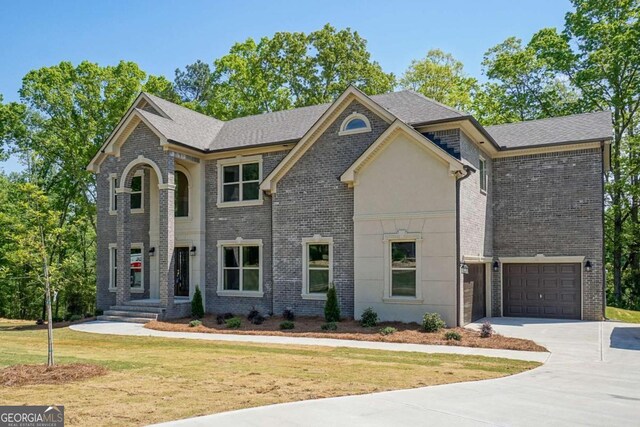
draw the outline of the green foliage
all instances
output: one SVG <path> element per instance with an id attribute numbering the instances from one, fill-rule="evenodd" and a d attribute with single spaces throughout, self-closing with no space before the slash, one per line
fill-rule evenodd
<path id="1" fill-rule="evenodd" d="M 227 54 L 215 60 L 211 69 L 208 64 L 198 61 L 182 70 L 176 70 L 175 89 L 187 106 L 224 120 L 249 115 L 288 109 L 334 101 L 351 83 L 368 94 L 390 92 L 396 84 L 393 74 L 384 73 L 378 63 L 371 60 L 365 40 L 356 32 L 349 29 L 337 30 L 328 24 L 321 29 L 307 34 L 299 32 L 279 32 L 270 37 L 264 37 L 257 41 L 251 38 L 233 45 Z"/>
<path id="2" fill-rule="evenodd" d="M 494 335 L 494 330 L 490 322 L 489 321 L 485 321 L 481 326 L 480 335 L 481 338 L 489 338 Z"/>
<path id="3" fill-rule="evenodd" d="M 242 323 L 241 319 L 238 317 L 231 317 L 233 318 L 226 319 L 225 322 L 227 328 L 234 329 L 240 328 Z"/>
<path id="4" fill-rule="evenodd" d="M 423 330 L 430 333 L 437 332 L 441 329 L 446 327 L 446 324 L 438 313 L 426 313 L 423 318 Z"/>
<path id="5" fill-rule="evenodd" d="M 378 321 L 378 316 L 376 312 L 370 306 L 363 311 L 360 321 L 362 327 L 373 327 L 377 325 Z"/>
<path id="6" fill-rule="evenodd" d="M 383 328 L 379 331 L 380 334 L 385 336 L 387 335 L 391 335 L 397 332 L 397 329 L 393 327 L 388 326 Z"/>
<path id="7" fill-rule="evenodd" d="M 463 70 L 463 64 L 450 54 L 438 49 L 431 49 L 424 59 L 412 61 L 410 66 L 400 80 L 400 85 L 406 89 L 411 89 L 446 105 L 462 110 L 470 110 L 472 103 L 472 94 L 477 85 L 477 80 L 466 75 Z"/>
<path id="8" fill-rule="evenodd" d="M 74 314 L 70 316 L 69 319 L 70 322 L 75 322 L 83 319 L 83 317 L 82 315 Z"/>
<path id="9" fill-rule="evenodd" d="M 196 286 L 191 304 L 191 314 L 193 318 L 197 319 L 201 319 L 204 315 L 204 309 L 201 291 L 199 286 Z"/>
<path id="10" fill-rule="evenodd" d="M 295 325 L 294 322 L 284 320 L 286 321 L 281 322 L 279 326 L 281 330 L 289 330 L 294 329 Z"/>
<path id="11" fill-rule="evenodd" d="M 193 320 L 192 319 L 189 323 L 189 327 L 197 327 L 202 325 L 202 321 L 197 319 Z"/>
<path id="12" fill-rule="evenodd" d="M 444 335 L 444 336 L 447 341 L 453 341 L 451 340 L 460 341 L 462 340 L 462 338 L 461 334 L 456 331 L 447 331 Z"/>
<path id="13" fill-rule="evenodd" d="M 321 325 L 321 330 L 326 331 L 334 331 L 338 329 L 337 323 L 335 322 L 329 322 Z"/>
<path id="14" fill-rule="evenodd" d="M 327 298 L 325 303 L 324 312 L 326 322 L 339 322 L 341 315 L 336 290 L 334 285 L 331 283 L 327 292 Z"/>

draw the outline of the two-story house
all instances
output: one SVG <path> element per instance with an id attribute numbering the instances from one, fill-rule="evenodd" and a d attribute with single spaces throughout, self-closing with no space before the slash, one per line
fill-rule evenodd
<path id="1" fill-rule="evenodd" d="M 460 325 L 487 316 L 522 316 L 596 320 L 602 318 L 604 309 L 603 176 L 608 166 L 612 119 L 608 111 L 485 127 L 472 117 L 410 91 L 368 96 L 351 86 L 333 103 L 221 121 L 143 93 L 136 100 L 87 168 L 97 174 L 97 303 L 107 319 L 152 317 L 172 318 L 190 315 L 190 299 L 197 285 L 203 290 L 206 312 L 246 314 L 252 308 L 279 315 L 288 306 L 298 315 L 322 315 L 328 287 L 335 285 L 343 315 L 358 318 L 364 309 L 371 306 L 383 320 L 420 321 L 425 312 L 439 312 L 448 325 Z"/>

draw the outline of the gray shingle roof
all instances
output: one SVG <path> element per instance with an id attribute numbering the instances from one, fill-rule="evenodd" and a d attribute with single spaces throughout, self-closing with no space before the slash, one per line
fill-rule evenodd
<path id="1" fill-rule="evenodd" d="M 168 139 L 204 150 L 220 150 L 298 140 L 307 132 L 328 108 L 332 104 L 324 104 L 239 118 L 224 122 L 199 113 L 149 94 L 145 94 L 171 119 L 165 118 L 143 110 L 137 110 Z M 408 124 L 464 117 L 463 113 L 429 99 L 412 91 L 402 91 L 393 93 L 371 96 L 374 101 Z"/>
<path id="2" fill-rule="evenodd" d="M 485 127 L 486 131 L 492 136 L 499 146 L 509 149 L 585 141 L 608 140 L 612 138 L 612 120 L 610 111 L 587 113 L 528 121 Z"/>

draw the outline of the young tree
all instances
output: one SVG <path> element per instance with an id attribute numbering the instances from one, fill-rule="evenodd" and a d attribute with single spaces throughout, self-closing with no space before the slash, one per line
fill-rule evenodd
<path id="1" fill-rule="evenodd" d="M 438 49 L 428 50 L 426 57 L 420 60 L 413 60 L 411 64 L 400 80 L 400 85 L 406 89 L 411 89 L 446 105 L 465 111 L 469 110 L 472 105 L 472 95 L 478 83 L 475 78 L 467 76 L 463 69 L 463 64 L 450 54 Z"/>

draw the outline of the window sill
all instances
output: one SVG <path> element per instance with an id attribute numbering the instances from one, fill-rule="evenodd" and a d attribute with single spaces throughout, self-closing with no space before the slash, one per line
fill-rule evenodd
<path id="1" fill-rule="evenodd" d="M 325 301 L 328 299 L 327 298 L 326 294 L 316 294 L 304 293 L 300 296 L 305 300 L 314 300 Z"/>
<path id="2" fill-rule="evenodd" d="M 130 293 L 136 294 L 140 294 L 144 293 L 144 289 L 130 289 Z M 111 292 L 116 292 L 117 290 L 117 288 L 111 287 L 110 286 L 108 290 Z"/>
<path id="3" fill-rule="evenodd" d="M 258 291 L 245 291 L 223 290 L 217 290 L 217 295 L 219 296 L 238 297 L 261 298 L 264 296 L 264 292 Z"/>
<path id="4" fill-rule="evenodd" d="M 142 209 L 133 209 L 131 210 L 131 214 L 139 214 L 144 213 L 144 208 L 140 208 Z"/>
<path id="5" fill-rule="evenodd" d="M 338 134 L 340 136 L 352 135 L 357 134 L 371 132 L 371 128 L 359 128 L 361 129 L 349 130 L 339 131 Z"/>
<path id="6" fill-rule="evenodd" d="M 412 297 L 387 297 L 383 298 L 383 303 L 400 304 L 423 304 L 424 300 L 420 298 L 420 299 Z"/>
<path id="7" fill-rule="evenodd" d="M 174 219 L 175 221 L 180 222 L 190 222 L 194 219 L 193 218 L 190 214 L 189 216 L 179 216 L 181 217 L 175 216 Z"/>
<path id="8" fill-rule="evenodd" d="M 216 206 L 219 208 L 235 207 L 254 206 L 262 205 L 263 204 L 263 200 L 250 200 L 246 201 L 224 202 L 218 202 Z"/>

